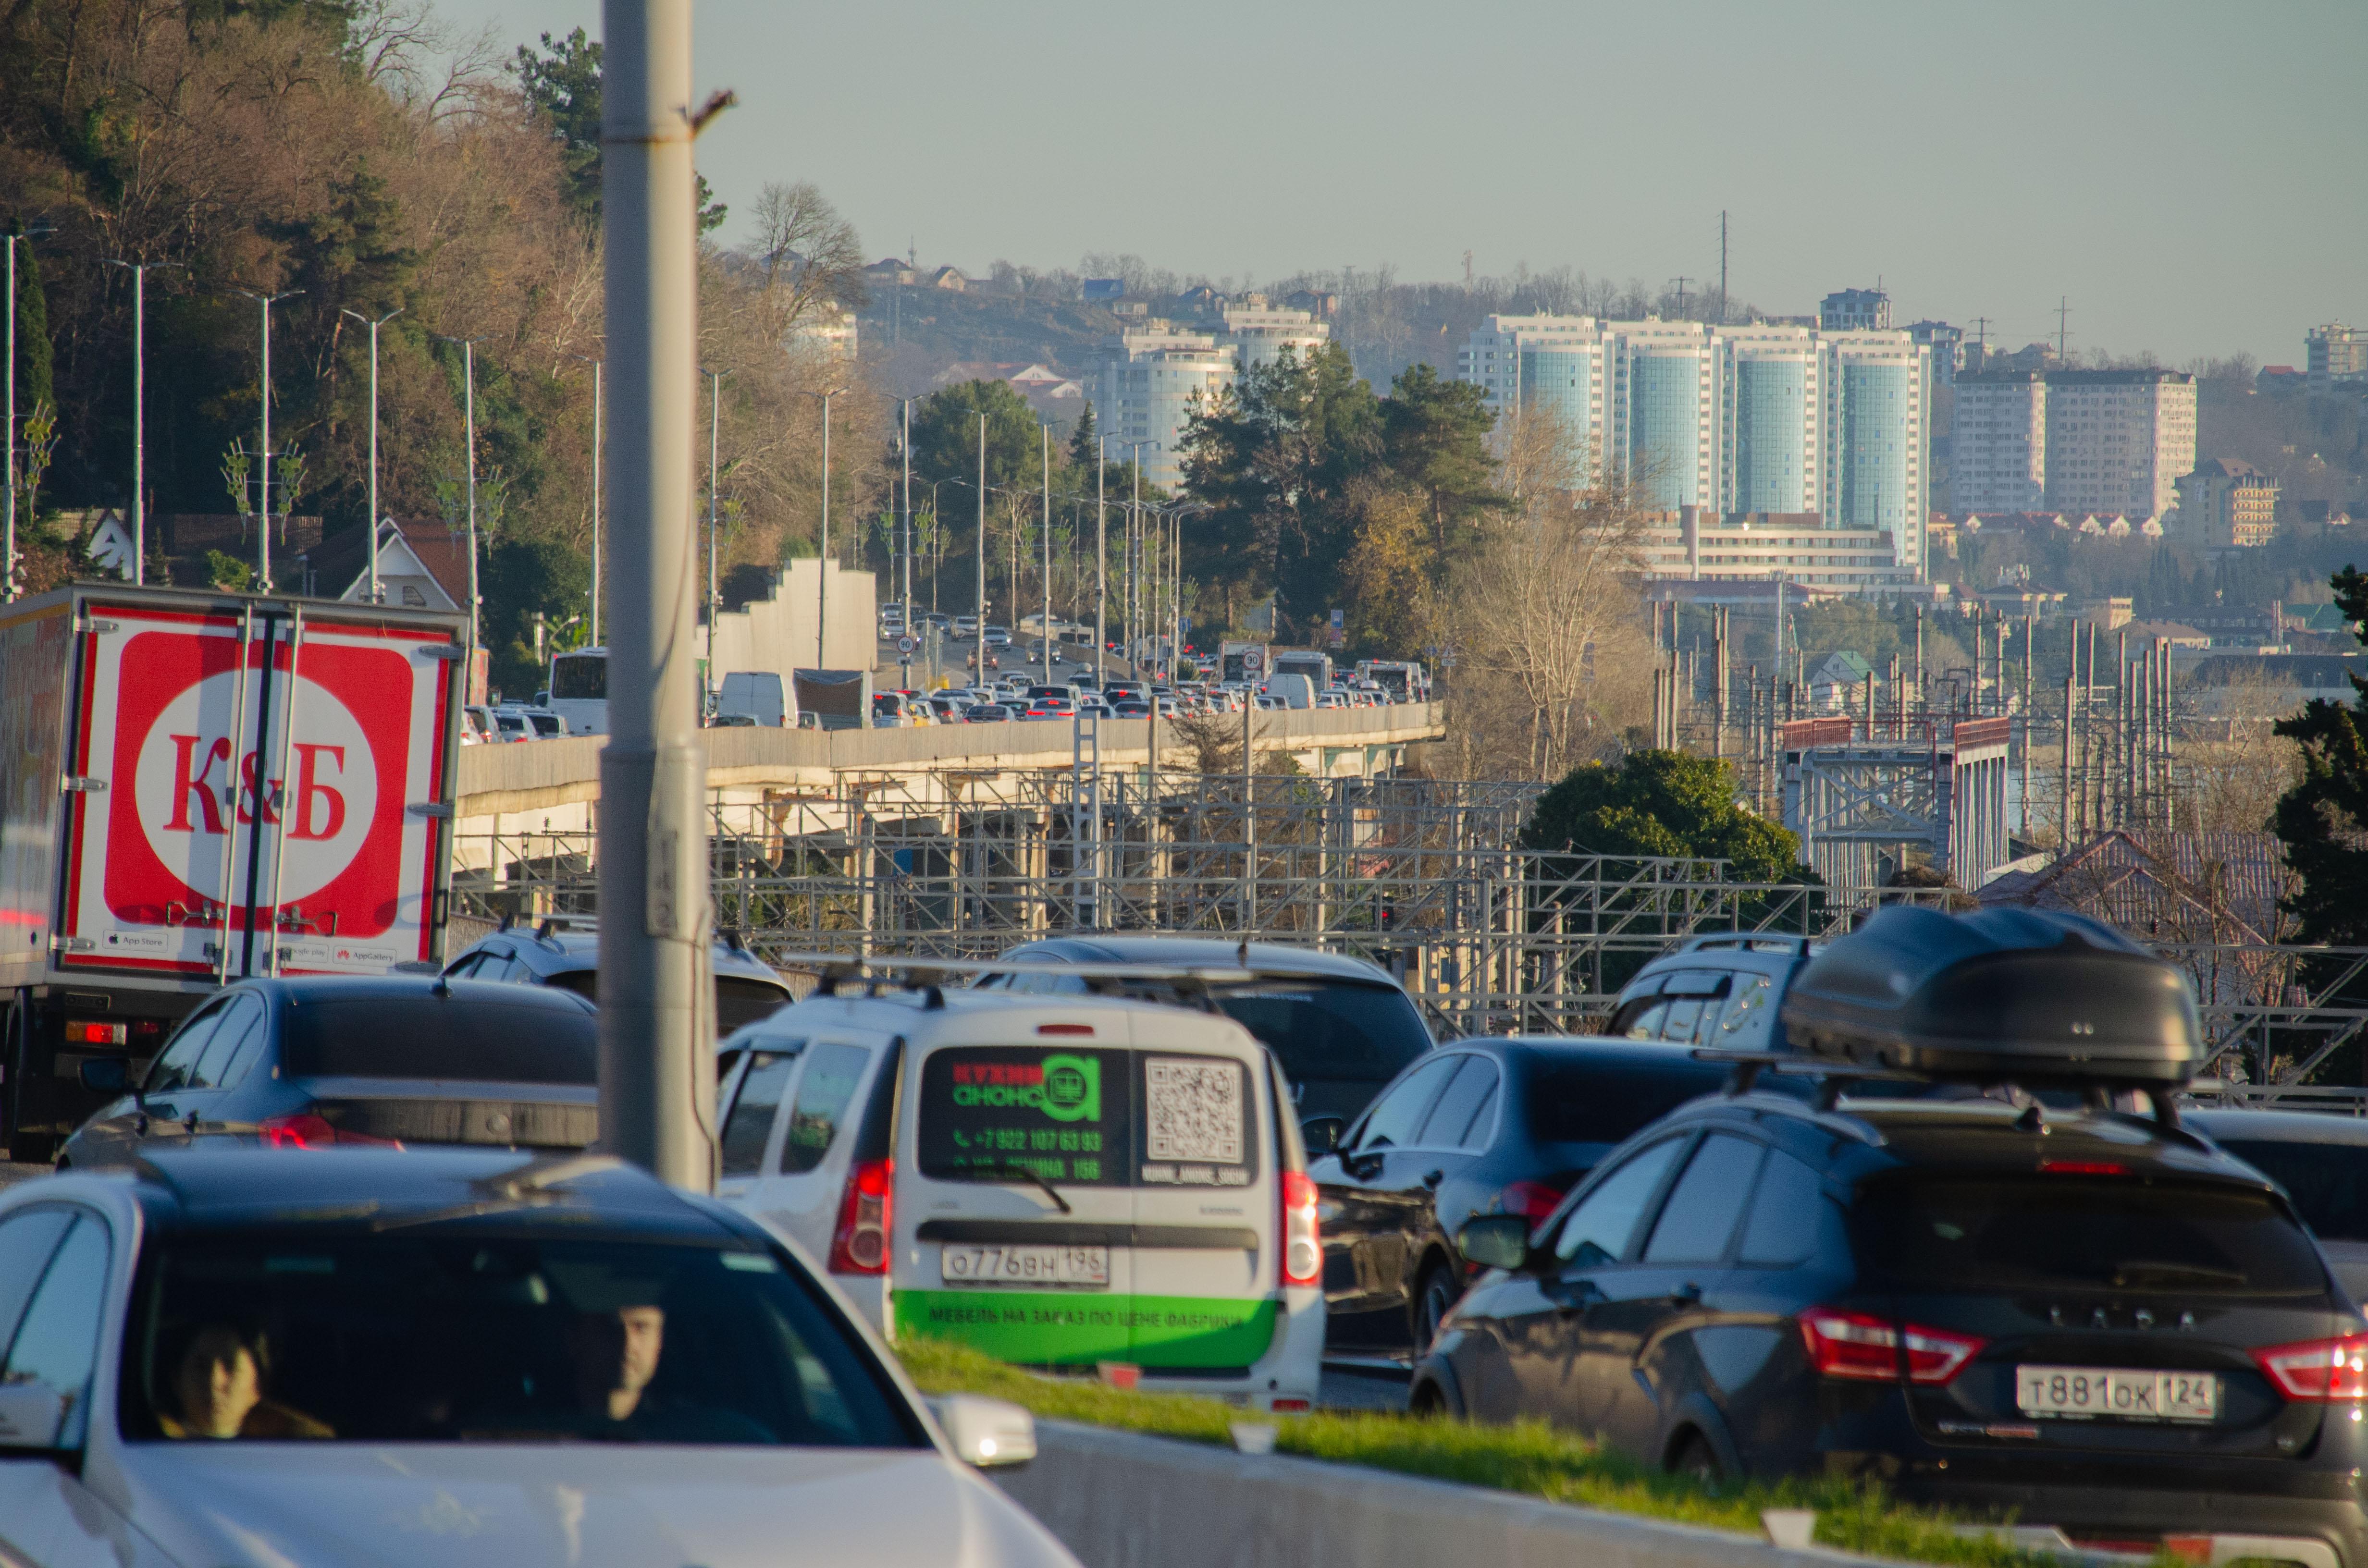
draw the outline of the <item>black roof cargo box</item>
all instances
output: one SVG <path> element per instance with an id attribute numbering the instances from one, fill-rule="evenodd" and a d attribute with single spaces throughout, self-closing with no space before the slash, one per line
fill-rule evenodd
<path id="1" fill-rule="evenodd" d="M 1782 1016 L 1793 1046 L 1815 1056 L 1942 1078 L 2040 1086 L 2100 1085 L 2146 1088 L 2180 1085 L 2192 1076 L 2201 1059 L 2201 1029 L 2192 993 L 2179 971 L 2102 924 L 2076 915 L 2010 908 L 1956 917 L 1926 908 L 1895 905 L 1877 911 L 1857 932 L 1835 941 L 1802 971 L 1786 997 Z"/>

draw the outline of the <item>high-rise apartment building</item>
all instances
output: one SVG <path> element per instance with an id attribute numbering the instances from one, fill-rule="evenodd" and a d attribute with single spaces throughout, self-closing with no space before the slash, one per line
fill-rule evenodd
<path id="1" fill-rule="evenodd" d="M 1827 295 L 1819 303 L 1818 330 L 1827 332 L 1890 330 L 1890 302 L 1887 293 L 1880 290 L 1848 289 Z"/>
<path id="2" fill-rule="evenodd" d="M 2368 379 L 2368 329 L 2359 329 L 2341 323 L 2333 323 L 2309 329 L 2305 335 L 2306 354 L 2305 371 L 2309 392 L 2324 396 L 2339 381 Z"/>
<path id="3" fill-rule="evenodd" d="M 2177 506 L 2177 480 L 2195 468 L 2196 402 L 2193 376 L 2183 371 L 2148 370 L 2059 370 L 2047 372 L 2046 510 L 2123 514 L 2137 521 L 2157 519 Z"/>
<path id="4" fill-rule="evenodd" d="M 1329 340 L 1330 326 L 1306 312 L 1260 306 L 1224 310 L 1224 331 L 1212 333 L 1180 329 L 1164 320 L 1146 318 L 1107 341 L 1104 367 L 1091 387 L 1097 422 L 1114 459 L 1124 459 L 1126 444 L 1145 443 L 1136 453 L 1144 478 L 1171 490 L 1182 478 L 1181 447 L 1191 415 L 1203 401 L 1231 386 L 1243 370 L 1276 360 L 1287 347 L 1303 359 Z"/>
<path id="5" fill-rule="evenodd" d="M 2195 465 L 2196 419 L 2193 377 L 2182 371 L 2142 370 L 1985 371 L 1958 377 L 1952 445 L 1952 499 L 1960 511 L 2049 511 L 2122 515 L 2139 522 L 2157 520 L 2177 506 L 2177 481 Z"/>
<path id="6" fill-rule="evenodd" d="M 1800 325 L 1714 326 L 1692 322 L 1615 322 L 1544 315 L 1492 317 L 1471 336 L 1459 359 L 1459 376 L 1480 385 L 1492 409 L 1523 408 L 1554 415 L 1568 431 L 1574 469 L 1583 474 L 1621 473 L 1639 484 L 1656 509 L 1695 506 L 1707 516 L 1823 514 L 1827 526 L 1882 530 L 1894 540 L 1899 561 L 1919 563 L 1928 479 L 1929 352 L 1901 330 L 1827 333 Z"/>
<path id="7" fill-rule="evenodd" d="M 1952 386 L 1964 358 L 1964 330 L 1950 324 L 1934 319 L 1912 323 L 1907 329 L 1912 338 L 1930 350 L 1932 379 L 1937 387 Z"/>
<path id="8" fill-rule="evenodd" d="M 1955 510 L 1976 513 L 2044 510 L 2046 497 L 2047 381 L 2038 372 L 2000 370 L 1963 373 L 1956 381 L 1952 445 L 1951 499 Z"/>

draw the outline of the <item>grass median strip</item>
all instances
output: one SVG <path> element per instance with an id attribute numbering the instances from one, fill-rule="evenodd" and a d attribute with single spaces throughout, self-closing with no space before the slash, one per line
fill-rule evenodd
<path id="1" fill-rule="evenodd" d="M 1958 1536 L 1946 1515 L 1899 1506 L 1874 1488 L 1832 1479 L 1711 1487 L 1645 1466 L 1619 1452 L 1531 1421 L 1502 1426 L 1414 1418 L 1392 1414 L 1321 1414 L 1274 1416 L 1279 1452 L 1522 1494 L 1561 1503 L 1760 1536 L 1760 1513 L 1770 1508 L 1810 1508 L 1818 1513 L 1816 1540 L 1845 1551 L 1970 1568 L 2062 1568 L 2059 1560 L 1990 1539 Z M 1008 1400 L 1043 1417 L 1224 1446 L 1245 1412 L 1207 1397 L 1120 1391 L 1086 1379 L 1041 1376 L 944 1341 L 905 1339 L 895 1347 L 914 1382 L 929 1393 L 971 1392 Z"/>

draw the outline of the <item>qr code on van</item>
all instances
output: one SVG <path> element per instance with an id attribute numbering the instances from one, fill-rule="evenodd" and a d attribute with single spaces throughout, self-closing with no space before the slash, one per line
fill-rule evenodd
<path id="1" fill-rule="evenodd" d="M 1148 1145 L 1145 1157 L 1153 1161 L 1241 1163 L 1244 1157 L 1245 1110 L 1242 1070 L 1236 1062 L 1219 1061 L 1152 1059 L 1145 1062 Z"/>

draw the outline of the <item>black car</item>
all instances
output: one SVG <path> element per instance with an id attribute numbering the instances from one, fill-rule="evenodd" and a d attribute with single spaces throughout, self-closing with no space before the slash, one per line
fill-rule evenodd
<path id="1" fill-rule="evenodd" d="M 1173 982 L 1100 973 L 1088 976 L 990 973 L 979 984 L 1024 993 L 1078 994 L 1094 991 L 1159 1002 L 1215 1006 L 1274 1051 L 1287 1079 L 1313 1153 L 1331 1148 L 1339 1130 L 1434 1041 L 1409 995 L 1388 972 L 1362 959 L 1281 945 L 1171 936 L 1099 935 L 1045 939 L 1008 949 L 1002 960 L 1104 966 L 1140 964 L 1149 971 L 1188 968 L 1244 972 L 1245 980 L 1180 991 Z"/>
<path id="2" fill-rule="evenodd" d="M 1310 1176 L 1318 1183 L 1327 1308 L 1327 1346 L 1358 1353 L 1429 1349 L 1440 1322 L 1477 1269 L 1463 1261 L 1452 1238 L 1463 1222 L 1481 1215 L 1507 1214 L 1538 1221 L 1610 1151 L 1678 1106 L 1722 1088 L 1729 1071 L 1672 1045 L 1554 1037 L 1491 1037 L 1453 1041 L 1407 1069 L 1348 1131 L 1337 1151 L 1312 1160 Z"/>
<path id="3" fill-rule="evenodd" d="M 506 918 L 498 929 L 446 963 L 447 977 L 559 987 L 598 1001 L 598 939 L 597 927 L 587 923 L 572 926 L 558 918 L 547 919 L 530 930 Z M 711 961 L 714 985 L 715 1033 L 718 1039 L 797 998 L 786 981 L 729 935 L 712 943 Z"/>
<path id="4" fill-rule="evenodd" d="M 75 1131 L 60 1151 L 60 1167 L 116 1165 L 178 1147 L 468 1144 L 565 1151 L 587 1147 L 598 1135 L 596 1014 L 590 1003 L 571 992 L 427 976 L 253 979 L 233 985 L 189 1017 L 136 1083 L 122 1058 L 95 1058 L 80 1065 L 85 1087 L 120 1096 Z"/>
<path id="5" fill-rule="evenodd" d="M 2058 1528 L 2076 1541 L 2147 1543 L 2205 1536 L 2203 1557 L 2368 1563 L 2368 1523 L 2355 1475 L 2367 1460 L 2368 1327 L 2282 1190 L 2178 1119 L 2171 1091 L 2192 1072 L 2201 1036 L 2192 991 L 2170 967 L 2092 923 L 2017 910 L 1966 917 L 1891 911 L 1827 950 L 1797 981 L 1783 1016 L 1790 1042 L 1826 1074 L 1812 1103 L 1752 1088 L 1752 1075 L 1799 1058 L 1738 1051 L 1732 1092 L 1683 1108 L 1623 1145 L 1533 1232 L 1518 1218 L 1481 1218 L 1461 1231 L 1464 1253 L 1493 1267 L 1452 1313 L 1410 1390 L 1414 1408 L 1495 1420 L 1540 1415 L 1670 1468 L 1715 1478 L 1819 1474 L 1878 1478 L 1898 1496 Z M 1870 1080 L 1941 1083 L 1964 1098 L 1838 1097 Z M 2004 1085 L 2089 1085 L 2089 1105 L 2055 1110 Z M 2109 1108 L 2116 1088 L 2149 1096 L 2152 1119 Z"/>
<path id="6" fill-rule="evenodd" d="M 2354 1303 L 2368 1302 L 2368 1122 L 2347 1115 L 2262 1109 L 2208 1109 L 2190 1112 L 2184 1120 L 2282 1187 L 2320 1244 Z"/>

